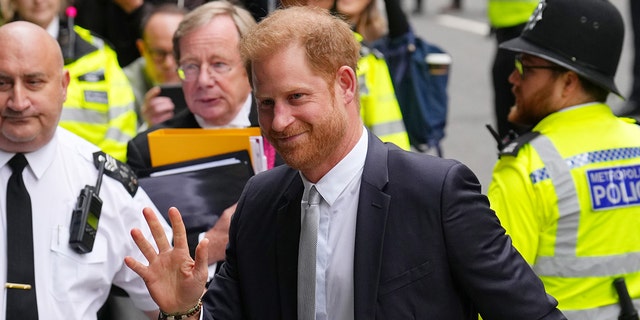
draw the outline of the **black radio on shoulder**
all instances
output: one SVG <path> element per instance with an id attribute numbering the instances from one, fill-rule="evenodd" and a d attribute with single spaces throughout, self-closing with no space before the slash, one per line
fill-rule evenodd
<path id="1" fill-rule="evenodd" d="M 72 214 L 72 218 L 70 228 L 71 233 L 69 243 L 72 248 L 77 252 L 81 254 L 88 253 L 92 251 L 97 231 L 102 205 L 102 201 L 99 197 L 99 193 L 105 166 L 106 159 L 101 155 L 99 158 L 99 169 L 97 182 L 95 187 L 87 185 L 82 189 L 79 196 L 75 207 Z"/>

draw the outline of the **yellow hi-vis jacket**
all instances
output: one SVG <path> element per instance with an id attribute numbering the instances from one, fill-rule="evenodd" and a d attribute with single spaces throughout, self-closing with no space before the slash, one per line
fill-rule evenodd
<path id="1" fill-rule="evenodd" d="M 127 142 L 135 136 L 137 129 L 137 118 L 134 107 L 134 95 L 131 87 L 123 71 L 119 65 L 115 51 L 108 46 L 103 40 L 91 34 L 89 30 L 74 26 L 75 36 L 72 56 L 66 55 L 65 60 L 65 68 L 69 71 L 71 79 L 67 91 L 67 98 L 63 108 L 60 122 L 61 126 L 91 142 L 118 160 L 126 161 L 126 152 Z M 63 54 L 69 50 L 69 46 L 61 43 Z"/>
<path id="2" fill-rule="evenodd" d="M 615 117 L 607 105 L 599 103 L 591 103 L 565 109 L 548 115 L 535 126 L 532 133 L 524 135 L 504 148 L 494 169 L 488 195 L 491 205 L 518 250 L 542 280 L 548 293 L 559 301 L 558 308 L 570 319 L 597 320 L 617 319 L 620 309 L 613 282 L 616 277 L 624 277 L 636 308 L 640 308 L 640 127 L 628 119 Z"/>
<path id="3" fill-rule="evenodd" d="M 405 128 L 400 107 L 397 101 L 386 61 L 380 52 L 362 45 L 361 50 L 361 57 L 358 62 L 358 68 L 357 73 L 359 84 L 360 106 L 360 114 L 366 128 L 385 142 L 391 142 L 406 150 L 410 149 L 409 138 Z M 354 32 L 357 39 L 362 43 L 362 36 Z"/>
<path id="4" fill-rule="evenodd" d="M 501 28 L 512 27 L 527 22 L 539 2 L 538 0 L 489 0 L 488 3 L 487 12 L 490 25 L 495 28 Z"/>

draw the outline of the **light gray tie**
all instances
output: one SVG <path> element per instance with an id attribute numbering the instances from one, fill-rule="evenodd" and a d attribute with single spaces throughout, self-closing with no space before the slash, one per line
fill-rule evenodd
<path id="1" fill-rule="evenodd" d="M 316 273 L 316 258 L 317 238 L 319 215 L 319 205 L 321 196 L 314 185 L 309 191 L 309 196 L 308 205 L 305 210 L 301 225 L 301 231 L 299 244 L 298 263 L 298 320 L 311 320 L 315 319 L 315 295 Z"/>

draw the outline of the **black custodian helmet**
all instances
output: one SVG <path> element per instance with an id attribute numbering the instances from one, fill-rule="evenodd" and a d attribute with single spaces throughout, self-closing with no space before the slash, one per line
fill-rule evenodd
<path id="1" fill-rule="evenodd" d="M 621 54 L 624 36 L 624 26 L 622 16 L 612 3 L 606 0 L 541 0 L 530 18 L 521 35 L 517 38 L 505 42 L 499 47 L 507 50 L 525 53 L 542 58 L 573 71 L 597 85 L 610 91 L 622 97 L 614 82 L 614 78 Z"/>

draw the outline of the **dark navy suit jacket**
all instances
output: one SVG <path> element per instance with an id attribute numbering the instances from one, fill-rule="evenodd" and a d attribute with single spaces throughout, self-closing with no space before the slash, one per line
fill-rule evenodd
<path id="1" fill-rule="evenodd" d="M 476 320 L 479 311 L 485 320 L 566 319 L 556 308 L 557 302 L 545 293 L 543 284 L 515 249 L 481 191 L 481 186 L 473 173 L 459 162 L 404 151 L 369 134 L 369 147 L 363 173 L 358 206 L 354 259 L 355 319 L 429 319 Z M 284 165 L 254 176 L 246 185 L 231 224 L 226 260 L 203 298 L 205 319 L 296 319 L 297 256 L 300 227 L 300 203 L 304 187 L 298 171 Z"/>

